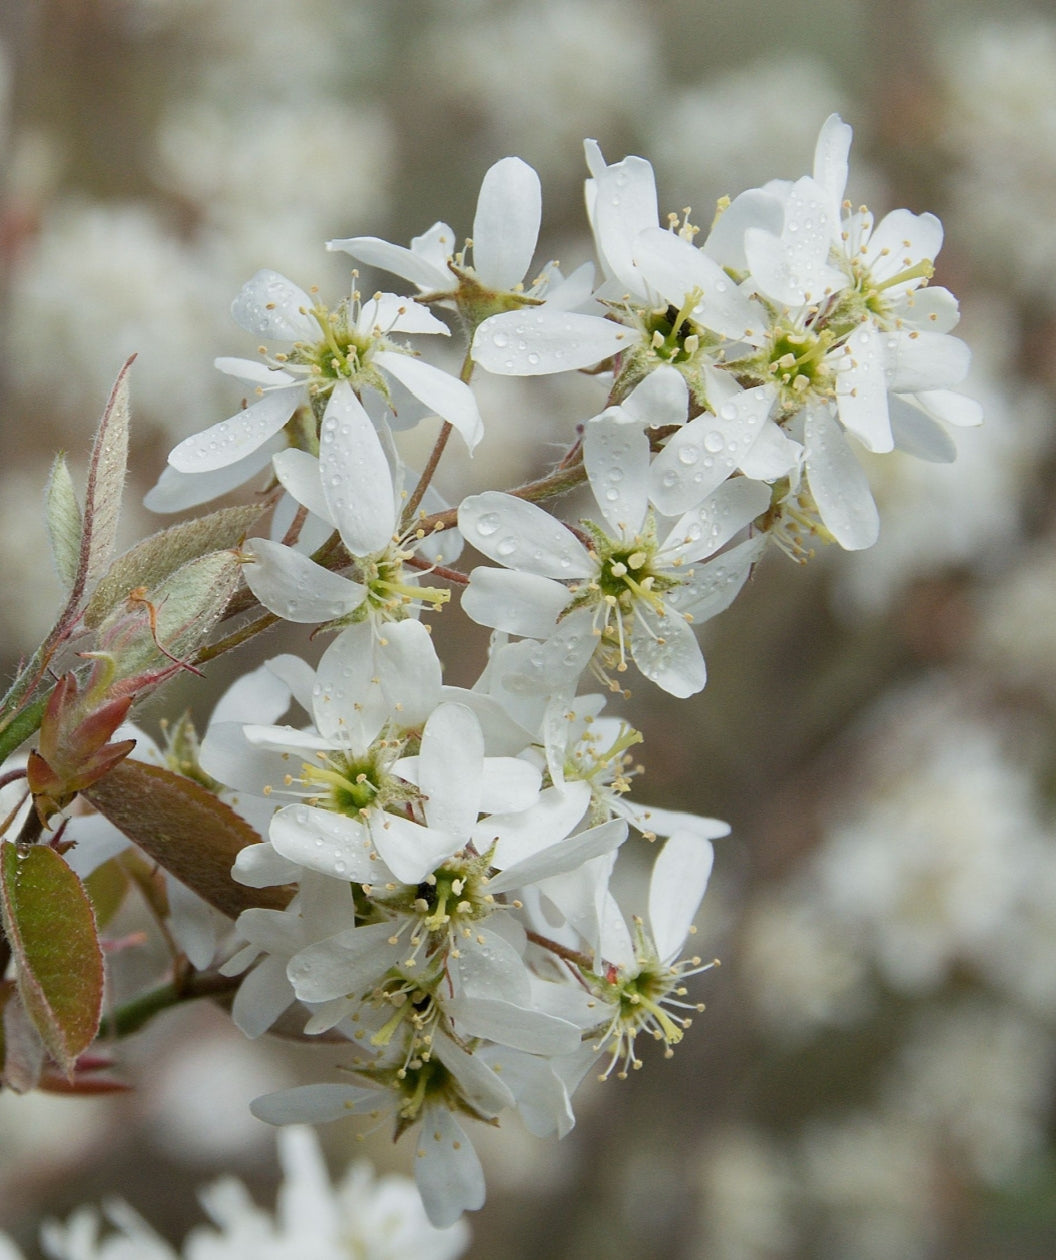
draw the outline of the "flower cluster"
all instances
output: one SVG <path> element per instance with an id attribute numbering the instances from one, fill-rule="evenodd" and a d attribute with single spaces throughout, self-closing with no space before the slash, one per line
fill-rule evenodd
<path id="1" fill-rule="evenodd" d="M 934 461 L 953 458 L 945 425 L 977 422 L 977 408 L 952 391 L 969 365 L 951 294 L 928 285 L 942 233 L 936 218 L 898 210 L 880 221 L 843 201 L 851 131 L 835 115 L 822 127 L 811 175 L 750 190 L 721 205 L 702 245 L 686 211 L 661 225 L 652 167 L 636 156 L 610 166 L 588 141 L 587 205 L 600 267 L 531 269 L 541 220 L 540 180 L 523 161 L 507 157 L 486 173 L 469 241 L 437 222 L 407 248 L 366 236 L 329 244 L 412 284 L 415 294 L 353 292 L 333 306 L 272 270 L 257 273 L 234 301 L 235 320 L 266 342 L 263 361 L 218 360 L 252 395 L 233 416 L 178 444 L 147 503 L 161 511 L 198 505 L 270 469 L 271 535 L 240 539 L 235 553 L 248 589 L 232 605 L 334 634 L 315 669 L 289 656 L 269 663 L 271 682 L 248 708 L 227 703 L 200 742 L 183 730 L 179 771 L 195 782 L 197 819 L 220 817 L 200 796 L 220 796 L 263 834 L 239 849 L 232 874 L 248 893 L 222 975 L 242 978 L 232 1015 L 249 1037 L 281 1027 L 345 1044 L 347 1076 L 257 1099 L 254 1114 L 277 1124 L 389 1113 L 397 1135 L 414 1130 L 416 1179 L 430 1221 L 445 1227 L 484 1202 L 484 1174 L 466 1126 L 517 1110 L 531 1132 L 564 1135 L 573 1124 L 572 1097 L 587 1073 L 618 1077 L 642 1065 L 641 1042 L 656 1039 L 670 1055 L 700 1005 L 688 981 L 711 965 L 686 947 L 725 823 L 644 805 L 635 798 L 637 729 L 603 709 L 631 666 L 674 698 L 699 693 L 707 676 L 695 628 L 731 604 L 770 542 L 802 561 L 816 540 L 858 550 L 875 541 L 879 520 L 856 452 L 904 449 Z M 598 399 L 553 470 L 511 494 L 490 489 L 448 505 L 431 484 L 452 430 L 472 452 L 488 435 L 472 385 L 476 369 L 505 377 L 592 370 Z M 487 659 L 472 687 L 448 686 L 429 629 L 456 587 L 466 616 L 493 630 Z M 618 854 L 632 832 L 658 844 L 647 890 L 625 908 L 609 888 Z M 466 347 L 459 377 L 421 357 L 420 339 L 452 334 L 444 316 L 461 324 Z M 443 425 L 423 470 L 409 467 L 401 433 L 432 415 Z M 182 661 L 163 642 L 168 624 L 142 588 L 137 602 L 170 674 Z M 590 492 L 582 518 L 562 521 L 543 505 L 576 486 Z M 130 825 L 98 772 L 89 798 L 122 829 Z M 466 543 L 494 564 L 456 569 Z M 302 716 L 278 724 L 294 702 Z"/>

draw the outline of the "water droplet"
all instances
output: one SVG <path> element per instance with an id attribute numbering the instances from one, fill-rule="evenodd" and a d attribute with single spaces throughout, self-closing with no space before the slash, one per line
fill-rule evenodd
<path id="1" fill-rule="evenodd" d="M 494 346 L 499 349 L 503 349 L 508 345 L 509 341 L 508 335 L 502 331 L 493 333 L 492 341 Z"/>
<path id="2" fill-rule="evenodd" d="M 736 406 L 732 403 L 726 403 L 720 409 L 719 415 L 724 419 L 728 421 L 736 420 L 738 413 Z"/>
<path id="3" fill-rule="evenodd" d="M 506 537 L 499 542 L 496 547 L 496 551 L 498 555 L 505 557 L 511 556 L 517 549 L 518 545 L 516 539 L 512 537 Z"/>
<path id="4" fill-rule="evenodd" d="M 699 448 L 691 444 L 686 444 L 679 447 L 677 453 L 677 457 L 680 463 L 686 466 L 690 466 L 696 463 L 700 456 Z"/>
<path id="5" fill-rule="evenodd" d="M 500 518 L 498 514 L 494 512 L 490 512 L 485 514 L 479 518 L 476 524 L 476 530 L 479 535 L 485 536 L 489 536 L 495 533 L 500 526 Z"/>
<path id="6" fill-rule="evenodd" d="M 718 431 L 711 431 L 704 437 L 704 445 L 705 449 L 713 454 L 722 451 L 725 445 L 725 440 L 722 434 Z"/>

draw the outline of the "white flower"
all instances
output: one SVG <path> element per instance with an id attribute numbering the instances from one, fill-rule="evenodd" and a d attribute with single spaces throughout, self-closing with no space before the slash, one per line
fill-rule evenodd
<path id="1" fill-rule="evenodd" d="M 536 505 L 496 491 L 468 497 L 459 510 L 459 528 L 479 551 L 509 568 L 473 570 L 462 604 L 468 615 L 483 624 L 546 642 L 546 670 L 556 690 L 575 679 L 591 658 L 603 678 L 611 668 L 623 672 L 629 653 L 644 675 L 672 694 L 684 697 L 702 689 L 706 675 L 700 648 L 687 621 L 721 611 L 740 588 L 758 551 L 757 544 L 703 564 L 770 504 L 766 488 L 743 478 L 731 479 L 662 532 L 650 499 L 649 441 L 643 430 L 614 408 L 588 425 L 584 459 L 607 529 L 585 522 L 591 546 Z"/>
<path id="2" fill-rule="evenodd" d="M 472 450 L 484 433 L 474 396 L 466 385 L 414 356 L 391 337 L 400 333 L 449 334 L 445 325 L 414 301 L 381 292 L 363 303 L 356 293 L 332 311 L 280 274 L 262 269 L 243 288 L 233 305 L 234 318 L 247 330 L 268 339 L 291 343 L 290 349 L 261 364 L 239 359 L 218 359 L 217 366 L 253 385 L 258 400 L 228 419 L 184 441 L 170 453 L 169 463 L 179 474 L 211 474 L 246 460 L 282 431 L 300 407 L 309 406 L 320 414 L 335 386 L 344 381 L 357 391 L 374 390 L 388 403 L 391 396 L 389 376 L 406 388 L 427 409 L 452 424 Z"/>

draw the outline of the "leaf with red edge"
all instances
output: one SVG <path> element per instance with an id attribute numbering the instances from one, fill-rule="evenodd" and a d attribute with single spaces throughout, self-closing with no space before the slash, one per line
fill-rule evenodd
<path id="1" fill-rule="evenodd" d="M 127 758 L 83 792 L 92 805 L 160 866 L 232 919 L 248 907 L 284 908 L 293 893 L 287 888 L 252 889 L 234 882 L 230 872 L 238 852 L 247 845 L 261 841 L 258 833 L 238 814 L 199 783 L 161 767 Z"/>
<path id="2" fill-rule="evenodd" d="M 0 918 L 17 965 L 18 985 L 23 1004 L 50 1055 L 71 1080 L 79 1054 L 91 1044 L 99 1026 L 103 993 L 103 962 L 91 903 L 78 877 L 59 854 L 44 844 L 24 849 L 5 841 L 0 848 Z"/>

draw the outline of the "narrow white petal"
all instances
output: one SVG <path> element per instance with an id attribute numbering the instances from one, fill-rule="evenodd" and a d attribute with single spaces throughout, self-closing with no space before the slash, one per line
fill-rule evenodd
<path id="1" fill-rule="evenodd" d="M 509 290 L 522 281 L 529 269 L 535 250 L 541 218 L 541 188 L 538 174 L 518 157 L 507 157 L 494 164 L 485 174 L 479 194 L 473 226 L 473 264 L 480 280 L 487 287 L 499 290 Z"/>
<path id="2" fill-rule="evenodd" d="M 713 554 L 770 505 L 770 493 L 768 487 L 742 477 L 726 481 L 698 507 L 685 514 L 675 523 L 661 548 L 664 563 L 669 566 L 679 560 L 684 564 L 697 562 Z"/>
<path id="3" fill-rule="evenodd" d="M 528 808 L 537 802 L 541 778 L 539 769 L 516 757 L 506 756 L 490 756 L 485 760 L 481 787 L 480 809 L 482 813 L 491 813 L 500 810 L 514 811 Z"/>
<path id="4" fill-rule="evenodd" d="M 482 1037 L 496 1043 L 535 1054 L 550 1055 L 571 1054 L 578 1048 L 581 1038 L 580 1030 L 573 1024 L 538 1011 L 515 1006 L 506 1000 L 459 998 L 445 1003 L 445 1014 L 452 1019 L 456 1033 L 464 1037 Z"/>
<path id="5" fill-rule="evenodd" d="M 635 266 L 633 243 L 640 232 L 659 223 L 658 204 L 655 177 L 650 163 L 643 158 L 631 156 L 612 166 L 600 166 L 600 149 L 587 154 L 595 180 L 588 182 L 588 204 L 599 255 L 608 274 L 615 277 L 630 295 L 644 296 L 642 280 Z"/>
<path id="6" fill-rule="evenodd" d="M 961 383 L 970 368 L 970 350 L 963 341 L 950 335 L 926 330 L 920 331 L 888 333 L 885 342 L 888 388 L 895 392 L 906 393 L 943 389 Z"/>
<path id="7" fill-rule="evenodd" d="M 332 573 L 293 549 L 262 538 L 251 538 L 242 549 L 253 560 L 243 566 L 243 575 L 250 589 L 263 606 L 285 620 L 300 623 L 318 623 L 340 617 L 358 608 L 367 594 L 364 587 L 338 574 Z"/>
<path id="8" fill-rule="evenodd" d="M 473 343 L 473 357 L 483 369 L 499 375 L 527 376 L 550 374 L 589 367 L 633 345 L 635 338 L 633 330 L 610 320 L 592 315 L 552 310 L 544 307 L 498 314 L 483 321 L 477 330 Z"/>
<path id="9" fill-rule="evenodd" d="M 144 505 L 148 510 L 159 513 L 173 513 L 203 504 L 241 485 L 270 465 L 273 454 L 285 448 L 285 436 L 281 431 L 242 459 L 209 472 L 179 472 L 169 464 L 164 468 L 156 484 L 144 497 Z"/>
<path id="10" fill-rule="evenodd" d="M 462 845 L 462 839 L 449 833 L 424 827 L 400 816 L 379 811 L 370 811 L 370 833 L 379 854 L 400 883 L 417 885 Z"/>
<path id="11" fill-rule="evenodd" d="M 684 424 L 687 420 L 689 396 L 685 377 L 672 366 L 663 365 L 650 372 L 622 403 L 622 410 L 644 427 L 659 427 Z"/>
<path id="12" fill-rule="evenodd" d="M 705 892 L 714 861 L 714 851 L 709 841 L 689 832 L 675 832 L 665 843 L 655 861 L 649 889 L 649 919 L 658 955 L 663 961 L 671 961 L 679 954 Z"/>
<path id="13" fill-rule="evenodd" d="M 427 291 L 443 291 L 454 286 L 454 277 L 448 271 L 435 265 L 411 249 L 393 244 L 376 237 L 365 236 L 327 241 L 326 249 L 333 251 L 343 251 L 362 262 L 401 277 Z"/>
<path id="14" fill-rule="evenodd" d="M 825 526 L 841 546 L 848 550 L 864 549 L 873 545 L 879 534 L 879 517 L 865 474 L 837 423 L 824 408 L 812 408 L 807 413 L 805 428 L 807 480 Z"/>
<path id="15" fill-rule="evenodd" d="M 569 580 L 590 577 L 597 567 L 585 548 L 567 527 L 541 508 L 520 498 L 497 491 L 487 491 L 464 499 L 458 514 L 459 527 L 466 540 L 483 554 L 503 565 L 542 577 Z"/>
<path id="16" fill-rule="evenodd" d="M 357 322 L 357 329 L 364 334 L 411 333 L 450 336 L 450 329 L 424 305 L 407 296 L 393 293 L 378 293 L 362 305 Z"/>
<path id="17" fill-rule="evenodd" d="M 536 853 L 531 857 L 503 871 L 489 883 L 489 892 L 505 892 L 577 869 L 587 861 L 610 852 L 623 843 L 627 835 L 627 823 L 620 818 L 579 833 Z"/>
<path id="18" fill-rule="evenodd" d="M 329 518 L 335 522 L 348 549 L 354 556 L 365 556 L 383 550 L 391 542 L 397 519 L 397 510 L 391 470 L 375 428 L 350 386 L 342 382 L 334 390 L 325 412 L 320 433 L 320 469 L 323 493 L 328 507 Z"/>
<path id="19" fill-rule="evenodd" d="M 575 781 L 558 788 L 553 786 L 541 792 L 537 801 L 530 809 L 494 814 L 479 823 L 474 834 L 474 843 L 478 850 L 485 851 L 497 840 L 495 864 L 503 868 L 523 862 L 543 850 L 560 843 L 582 820 L 590 801 L 590 786 L 582 781 Z"/>
<path id="20" fill-rule="evenodd" d="M 375 355 L 375 363 L 396 378 L 426 407 L 455 428 L 471 452 L 483 437 L 484 426 L 475 397 L 468 385 L 438 368 L 415 357 L 383 350 Z"/>
<path id="21" fill-rule="evenodd" d="M 894 448 L 890 425 L 884 369 L 885 360 L 881 335 L 871 323 L 863 323 L 848 337 L 844 354 L 837 362 L 836 390 L 839 418 L 844 427 L 858 437 L 869 450 L 878 453 L 886 453 Z"/>
<path id="22" fill-rule="evenodd" d="M 369 1105 L 377 1105 L 377 1091 L 339 1083 L 321 1083 L 296 1087 L 260 1097 L 251 1102 L 249 1111 L 260 1120 L 277 1125 L 296 1123 L 322 1123 L 339 1119 L 364 1110 Z"/>
<path id="23" fill-rule="evenodd" d="M 820 131 L 814 154 L 813 177 L 826 193 L 833 225 L 839 224 L 841 219 L 841 208 L 848 176 L 848 156 L 853 134 L 851 127 L 843 122 L 838 114 L 832 114 L 824 122 Z"/>
<path id="24" fill-rule="evenodd" d="M 168 463 L 178 471 L 188 473 L 204 473 L 226 467 L 244 459 L 280 431 L 304 400 L 305 392 L 300 383 L 268 391 L 247 408 L 178 444 L 169 455 Z"/>
<path id="25" fill-rule="evenodd" d="M 545 638 L 553 632 L 558 618 L 572 597 L 567 588 L 552 579 L 509 570 L 478 567 L 471 571 L 469 585 L 462 590 L 461 607 L 466 615 L 479 624 L 530 638 Z"/>

